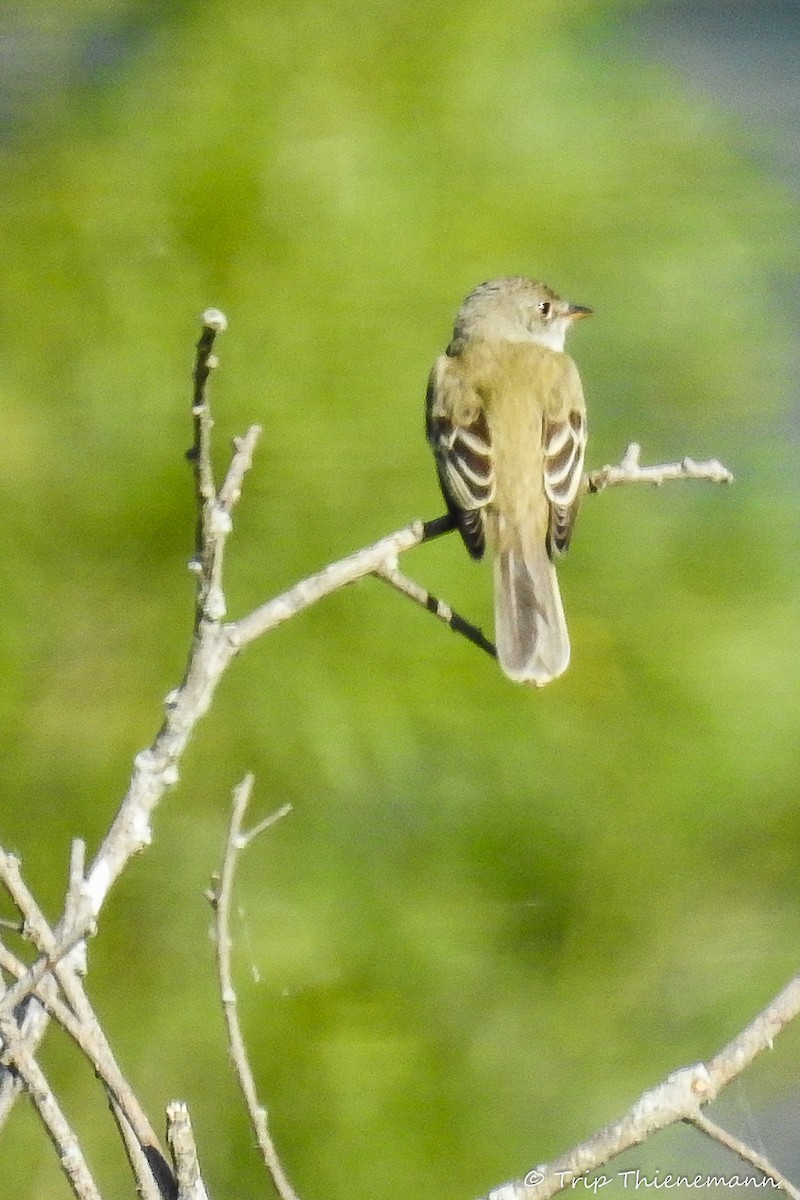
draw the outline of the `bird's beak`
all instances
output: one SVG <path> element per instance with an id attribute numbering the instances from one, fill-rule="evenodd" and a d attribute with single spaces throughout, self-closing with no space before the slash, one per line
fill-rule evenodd
<path id="1" fill-rule="evenodd" d="M 594 310 L 588 307 L 569 303 L 567 306 L 566 316 L 571 320 L 576 320 L 593 314 Z"/>

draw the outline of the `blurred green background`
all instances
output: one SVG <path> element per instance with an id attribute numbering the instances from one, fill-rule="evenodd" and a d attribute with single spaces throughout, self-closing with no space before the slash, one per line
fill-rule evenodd
<path id="1" fill-rule="evenodd" d="M 486 658 L 374 580 L 362 582 L 280 629 L 233 665 L 155 822 L 155 841 L 113 891 L 91 951 L 90 991 L 157 1126 L 171 1097 L 190 1102 L 208 1181 L 216 1197 L 245 1198 L 266 1191 L 230 1071 L 216 995 L 205 888 L 219 861 L 233 783 L 254 771 L 253 820 L 289 800 L 294 813 L 249 850 L 240 878 L 236 922 L 241 1013 L 286 1168 L 304 1200 L 423 1194 L 458 1200 L 480 1194 L 586 1136 L 672 1068 L 716 1051 L 795 971 L 800 931 L 797 460 L 798 197 L 728 110 L 651 56 L 634 22 L 660 6 L 575 0 L 464 0 L 459 4 L 343 0 L 6 1 L 0 21 L 0 383 L 2 840 L 21 855 L 28 881 L 56 916 L 73 835 L 96 849 L 126 785 L 132 757 L 157 731 L 162 698 L 181 678 L 192 622 L 189 372 L 202 308 L 219 305 L 231 319 L 213 389 L 221 469 L 229 437 L 258 420 L 265 432 L 230 541 L 228 588 L 233 617 L 335 558 L 442 506 L 421 425 L 425 379 L 465 292 L 500 273 L 532 273 L 598 314 L 571 339 L 590 405 L 590 465 L 616 460 L 634 438 L 649 462 L 717 455 L 736 472 L 736 485 L 617 490 L 586 502 L 561 580 L 574 646 L 569 675 L 539 694 L 509 685 Z M 727 1117 L 788 1167 L 786 1145 L 771 1140 L 799 1094 L 792 1032 L 725 1102 Z M 43 1053 L 109 1196 L 130 1195 L 95 1080 L 52 1032 Z M 479 624 L 491 627 L 490 577 L 451 537 L 408 554 L 404 568 Z M 0 1193 L 53 1200 L 70 1194 L 34 1117 L 22 1102 L 1 1138 Z M 697 1135 L 679 1129 L 622 1163 L 666 1170 L 707 1161 Z"/>

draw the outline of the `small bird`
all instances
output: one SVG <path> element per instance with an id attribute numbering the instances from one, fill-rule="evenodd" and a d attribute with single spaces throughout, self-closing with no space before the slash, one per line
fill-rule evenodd
<path id="1" fill-rule="evenodd" d="M 427 389 L 426 425 L 445 501 L 471 557 L 482 559 L 488 541 L 494 552 L 495 636 L 498 659 L 505 674 L 513 680 L 541 686 L 561 675 L 569 665 L 570 643 L 553 560 L 568 548 L 577 512 L 586 446 L 586 411 L 581 380 L 575 363 L 564 351 L 565 336 L 573 323 L 593 310 L 563 301 L 546 285 L 523 277 L 503 277 L 479 285 L 464 301 L 456 317 L 452 340 L 432 368 Z"/>

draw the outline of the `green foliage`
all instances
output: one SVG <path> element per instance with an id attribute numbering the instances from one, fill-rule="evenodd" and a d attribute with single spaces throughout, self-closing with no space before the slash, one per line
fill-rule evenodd
<path id="1" fill-rule="evenodd" d="M 192 497 L 182 453 L 189 441 L 189 370 L 200 311 L 214 303 L 230 316 L 214 390 L 220 464 L 227 438 L 257 420 L 266 430 L 230 542 L 229 601 L 234 616 L 332 559 L 441 506 L 420 422 L 425 378 L 463 294 L 482 279 L 505 272 L 533 273 L 598 314 L 572 338 L 589 400 L 593 466 L 640 440 L 647 461 L 719 454 L 738 475 L 731 490 L 685 484 L 656 493 L 627 488 L 587 501 L 562 578 L 575 656 L 567 678 L 538 695 L 510 686 L 484 658 L 375 582 L 363 582 L 281 629 L 235 664 L 187 757 L 182 784 L 157 814 L 155 844 L 119 884 L 91 952 L 91 985 L 154 1116 L 174 1094 L 190 1101 L 214 1194 L 253 1195 L 260 1174 L 229 1076 L 201 892 L 218 861 L 232 783 L 251 768 L 260 812 L 291 800 L 294 814 L 250 850 L 240 884 L 240 997 L 258 1075 L 290 1173 L 305 1200 L 384 1194 L 475 1195 L 588 1133 L 664 1072 L 721 1045 L 792 971 L 798 920 L 796 433 L 788 412 L 797 350 L 781 299 L 798 262 L 797 205 L 749 161 L 730 122 L 615 46 L 620 6 L 528 0 L 442 4 L 290 1 L 157 5 L 74 3 L 17 7 L 5 20 L 43 38 L 58 8 L 76 62 L 100 27 L 126 51 L 94 73 L 64 70 L 36 100 L 19 104 L 0 159 L 5 234 L 0 244 L 0 451 L 5 580 L 0 606 L 3 840 L 21 852 L 29 881 L 56 910 L 71 835 L 99 839 L 124 788 L 132 755 L 156 732 L 161 698 L 179 679 L 191 624 Z M 489 628 L 490 578 L 449 539 L 408 555 L 409 572 Z M 48 1146 L 20 1116 L 0 1157 L 0 1179 L 31 1178 L 30 1197 L 67 1195 Z M 77 1121 L 95 1093 L 85 1071 L 51 1049 Z M 85 1133 L 109 1180 L 101 1121 Z"/>

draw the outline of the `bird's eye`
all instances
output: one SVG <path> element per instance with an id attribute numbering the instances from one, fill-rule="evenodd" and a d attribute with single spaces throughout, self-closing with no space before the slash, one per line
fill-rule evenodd
<path id="1" fill-rule="evenodd" d="M 546 300 L 541 300 L 538 305 L 538 312 L 545 318 L 549 318 L 551 311 L 551 303 Z"/>

